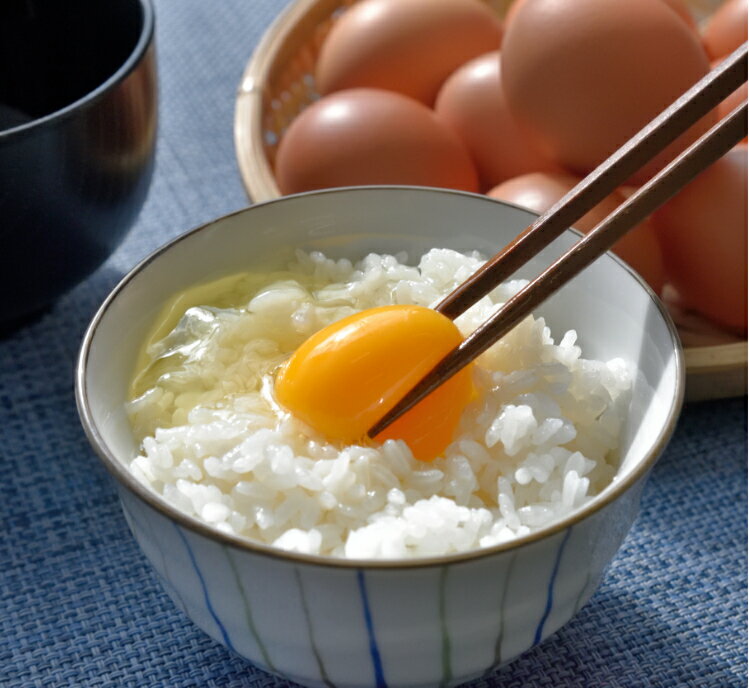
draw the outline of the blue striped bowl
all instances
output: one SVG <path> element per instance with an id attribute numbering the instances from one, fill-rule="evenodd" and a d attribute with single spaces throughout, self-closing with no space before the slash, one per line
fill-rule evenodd
<path id="1" fill-rule="evenodd" d="M 256 266 L 270 269 L 287 262 L 296 247 L 321 250 L 334 257 L 361 257 L 368 251 L 393 252 L 407 250 L 413 259 L 434 245 L 493 254 L 527 225 L 533 216 L 521 209 L 472 194 L 406 187 L 372 187 L 315 192 L 259 204 L 183 235 L 142 262 L 113 291 L 94 318 L 84 340 L 77 369 L 76 392 L 82 422 L 92 444 L 116 480 L 129 527 L 175 604 L 209 635 L 263 669 L 308 686 L 450 686 L 478 676 L 532 648 L 566 623 L 590 598 L 634 520 L 645 478 L 673 432 L 683 397 L 683 363 L 674 326 L 651 291 L 634 272 L 613 255 L 603 256 L 539 309 L 553 330 L 575 327 L 585 341 L 586 355 L 595 358 L 621 357 L 637 362 L 639 371 L 624 437 L 622 464 L 614 483 L 572 517 L 511 543 L 457 555 L 405 561 L 349 561 L 288 553 L 219 532 L 178 511 L 134 480 L 125 464 L 137 450 L 123 409 L 138 347 L 164 302 L 175 293 L 197 283 Z M 578 238 L 569 231 L 532 262 L 535 272 Z"/>

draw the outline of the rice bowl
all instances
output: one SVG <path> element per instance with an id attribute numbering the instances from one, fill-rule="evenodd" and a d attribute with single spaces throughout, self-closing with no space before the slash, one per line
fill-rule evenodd
<path id="1" fill-rule="evenodd" d="M 431 189 L 374 186 L 315 192 L 252 206 L 180 236 L 135 267 L 112 292 L 93 319 L 83 341 L 76 374 L 76 396 L 83 427 L 106 468 L 113 474 L 129 527 L 171 599 L 208 635 L 263 669 L 308 686 L 397 686 L 456 685 L 520 655 L 559 629 L 590 599 L 636 516 L 645 479 L 672 434 L 683 399 L 684 369 L 676 331 L 659 301 L 629 268 L 610 254 L 599 259 L 537 310 L 561 349 L 582 348 L 585 359 L 606 362 L 619 359 L 636 365 L 620 403 L 627 405 L 625 421 L 619 431 L 618 458 L 611 454 L 605 463 L 616 466 L 616 475 L 602 488 L 593 484 L 582 504 L 549 524 L 499 543 L 446 554 L 371 558 L 304 553 L 304 544 L 286 549 L 236 532 L 227 532 L 176 506 L 135 476 L 129 465 L 142 452 L 126 411 L 140 351 L 170 297 L 243 271 L 266 274 L 292 264 L 299 249 L 309 255 L 319 252 L 335 261 L 370 255 L 407 255 L 410 266 L 436 245 L 469 256 L 474 250 L 489 256 L 520 232 L 534 217 L 522 209 L 470 194 Z M 578 238 L 568 231 L 529 263 L 529 274 L 535 274 Z M 567 330 L 575 330 L 580 341 L 564 340 Z M 468 498 L 459 508 L 482 508 Z M 206 515 L 214 517 L 226 512 L 211 506 Z M 516 467 L 506 474 L 526 480 Z"/>
<path id="2" fill-rule="evenodd" d="M 482 259 L 445 249 L 432 249 L 413 267 L 400 262 L 396 256 L 371 254 L 355 263 L 299 252 L 294 262 L 257 291 L 242 286 L 242 276 L 222 280 L 237 306 L 220 308 L 203 305 L 188 308 L 171 331 L 148 346 L 146 367 L 139 375 L 153 380 L 127 407 L 142 451 L 129 465 L 135 476 L 179 509 L 217 529 L 299 553 L 365 559 L 435 556 L 495 545 L 531 533 L 573 513 L 612 481 L 618 467 L 619 433 L 626 419 L 633 364 L 620 359 L 593 361 L 582 358 L 575 331 L 567 331 L 556 344 L 543 318 L 529 317 L 481 357 L 473 373 L 478 399 L 464 412 L 458 433 L 444 455 L 430 464 L 415 459 L 404 441 L 388 439 L 383 444 L 336 446 L 277 405 L 273 396 L 273 371 L 308 335 L 351 312 L 395 302 L 432 306 L 484 263 Z M 497 288 L 455 321 L 466 336 L 526 282 L 517 279 Z"/>

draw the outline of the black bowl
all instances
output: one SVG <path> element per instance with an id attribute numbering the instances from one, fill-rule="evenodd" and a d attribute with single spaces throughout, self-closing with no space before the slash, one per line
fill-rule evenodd
<path id="1" fill-rule="evenodd" d="M 157 104 L 154 44 L 154 12 L 150 0 L 3 0 L 0 10 L 0 226 L 0 252 L 3 258 L 0 273 L 0 323 L 4 328 L 41 309 L 95 270 L 123 239 L 143 204 L 152 174 L 156 134 Z"/>

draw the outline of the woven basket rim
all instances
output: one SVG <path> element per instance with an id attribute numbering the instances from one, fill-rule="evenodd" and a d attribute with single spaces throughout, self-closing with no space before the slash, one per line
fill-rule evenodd
<path id="1" fill-rule="evenodd" d="M 285 63 L 293 52 L 296 47 L 293 43 L 294 36 L 305 32 L 305 27 L 317 24 L 320 19 L 328 17 L 341 6 L 340 0 L 297 0 L 286 7 L 269 27 L 257 45 L 243 73 L 237 90 L 234 123 L 235 151 L 243 184 L 250 199 L 255 202 L 270 200 L 282 195 L 276 183 L 272 167 L 265 153 L 265 141 L 263 127 L 263 100 L 269 97 L 268 86 L 275 74 Z"/>

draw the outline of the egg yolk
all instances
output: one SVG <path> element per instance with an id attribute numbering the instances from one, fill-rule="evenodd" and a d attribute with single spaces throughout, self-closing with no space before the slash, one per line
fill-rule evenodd
<path id="1" fill-rule="evenodd" d="M 286 409 L 329 439 L 349 443 L 362 442 L 369 429 L 451 350 L 463 340 L 457 327 L 450 319 L 434 310 L 415 305 L 397 305 L 369 309 L 340 320 L 319 331 L 302 344 L 280 370 L 275 385 L 276 400 Z M 473 395 L 470 367 L 466 367 L 448 380 L 373 439 L 403 439 L 417 459 L 429 461 L 442 453 L 451 440 L 463 410 Z"/>

